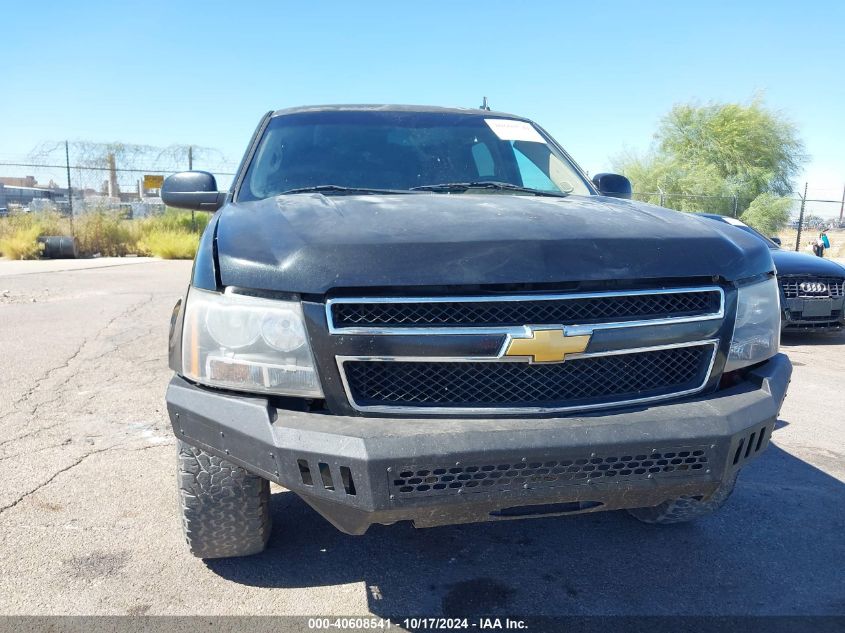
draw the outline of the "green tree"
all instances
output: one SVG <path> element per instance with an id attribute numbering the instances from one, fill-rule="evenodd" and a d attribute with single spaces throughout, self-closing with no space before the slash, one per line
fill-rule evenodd
<path id="1" fill-rule="evenodd" d="M 751 203 L 746 211 L 741 215 L 740 219 L 747 224 L 767 236 L 775 235 L 785 226 L 789 219 L 792 203 L 791 199 L 778 196 L 770 192 L 765 192 L 756 197 Z"/>
<path id="2" fill-rule="evenodd" d="M 648 202 L 663 202 L 666 206 L 687 211 L 706 211 L 741 215 L 760 194 L 767 193 L 783 196 L 792 192 L 792 181 L 799 173 L 807 157 L 795 126 L 778 113 L 768 109 L 760 98 L 756 98 L 746 105 L 734 103 L 688 104 L 677 105 L 662 119 L 655 136 L 654 146 L 646 156 L 627 155 L 615 160 L 616 168 L 632 180 L 635 191 L 649 193 Z"/>

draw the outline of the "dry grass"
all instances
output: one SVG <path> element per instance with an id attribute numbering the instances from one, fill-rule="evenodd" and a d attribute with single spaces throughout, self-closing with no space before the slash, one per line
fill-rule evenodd
<path id="1" fill-rule="evenodd" d="M 196 231 L 190 213 L 168 209 L 164 215 L 141 219 L 128 220 L 118 213 L 105 209 L 94 209 L 74 217 L 73 235 L 77 238 L 80 255 L 124 256 L 129 254 L 152 255 L 168 259 L 192 259 L 195 255 L 201 233 L 209 221 L 209 214 L 197 213 L 195 220 Z M 42 247 L 37 241 L 39 236 L 71 234 L 69 219 L 54 212 L 46 211 L 34 213 L 16 213 L 0 220 L 0 256 L 12 259 L 35 259 L 41 255 Z"/>
<path id="2" fill-rule="evenodd" d="M 39 227 L 31 227 L 27 228 L 22 228 L 4 235 L 0 239 L 0 253 L 5 257 L 9 259 L 35 259 L 39 257 L 43 249 L 43 245 L 37 242 L 40 232 Z"/>
<path id="3" fill-rule="evenodd" d="M 193 259 L 196 255 L 199 239 L 199 235 L 171 230 L 157 230 L 147 233 L 138 243 L 138 251 L 142 254 L 147 254 L 166 259 Z"/>
<path id="4" fill-rule="evenodd" d="M 845 258 L 845 230 L 839 229 L 832 229 L 828 231 L 828 237 L 831 244 L 831 247 L 825 251 L 825 257 L 836 258 Z M 812 249 L 809 243 L 818 237 L 819 231 L 816 229 L 802 229 L 800 251 L 812 254 Z M 785 229 L 780 232 L 779 237 L 781 238 L 783 247 L 790 250 L 794 250 L 797 236 L 797 231 L 793 229 Z"/>
<path id="5" fill-rule="evenodd" d="M 87 254 L 99 254 L 103 256 L 123 256 L 136 253 L 139 235 L 138 222 L 125 220 L 115 213 L 103 210 L 98 210 L 83 214 L 76 218 L 74 224 L 74 233 L 79 243 L 80 252 Z"/>
<path id="6" fill-rule="evenodd" d="M 43 248 L 37 241 L 38 236 L 66 234 L 67 225 L 65 219 L 55 212 L 46 211 L 37 213 L 25 214 L 12 214 L 0 220 L 0 255 L 10 259 L 34 259 L 40 256 Z"/>

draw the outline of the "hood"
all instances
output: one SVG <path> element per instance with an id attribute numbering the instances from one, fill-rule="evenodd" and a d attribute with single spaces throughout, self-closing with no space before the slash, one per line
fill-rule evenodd
<path id="1" fill-rule="evenodd" d="M 729 281 L 773 270 L 770 252 L 758 239 L 732 227 L 642 203 L 598 196 L 557 198 L 502 194 L 419 194 L 333 196 L 298 194 L 224 206 L 220 211 L 217 239 L 219 272 L 224 285 L 321 295 L 334 288 L 535 283 L 721 276 Z"/>
<path id="2" fill-rule="evenodd" d="M 821 258 L 811 254 L 780 249 L 772 250 L 772 255 L 778 274 L 782 276 L 801 275 L 845 277 L 845 267 L 828 259 Z"/>

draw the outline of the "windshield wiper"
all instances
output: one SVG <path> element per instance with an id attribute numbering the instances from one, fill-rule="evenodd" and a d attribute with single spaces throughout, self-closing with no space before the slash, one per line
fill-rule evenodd
<path id="1" fill-rule="evenodd" d="M 362 195 L 371 194 L 375 195 L 382 194 L 409 194 L 410 190 L 392 189 L 386 189 L 363 187 L 351 187 L 329 184 L 306 187 L 301 187 L 283 191 L 275 195 L 283 195 L 303 193 L 323 193 L 343 195 Z"/>
<path id="2" fill-rule="evenodd" d="M 463 182 L 445 183 L 417 186 L 411 188 L 411 191 L 427 191 L 448 193 L 457 192 L 464 192 L 470 189 L 483 189 L 524 192 L 539 196 L 564 197 L 568 195 L 568 192 L 558 192 L 536 189 L 498 181 L 478 181 L 474 182 Z"/>

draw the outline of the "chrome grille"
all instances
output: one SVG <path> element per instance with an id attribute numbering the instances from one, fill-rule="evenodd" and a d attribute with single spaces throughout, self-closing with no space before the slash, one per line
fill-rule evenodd
<path id="1" fill-rule="evenodd" d="M 722 291 L 715 288 L 636 291 L 613 293 L 580 293 L 565 295 L 484 296 L 456 298 L 401 298 L 331 299 L 326 309 L 331 331 L 406 330 L 440 328 L 506 328 L 527 325 L 547 325 L 598 324 L 681 319 L 722 316 Z"/>
<path id="2" fill-rule="evenodd" d="M 354 405 L 362 409 L 385 408 L 503 410 L 510 408 L 521 410 L 534 408 L 558 410 L 604 406 L 652 399 L 694 391 L 703 387 L 711 369 L 716 344 L 709 343 L 600 355 L 583 355 L 562 363 L 534 364 L 525 362 L 424 360 L 340 359 L 348 392 Z"/>
<path id="3" fill-rule="evenodd" d="M 806 276 L 801 277 L 780 277 L 779 280 L 786 299 L 807 298 L 839 298 L 845 296 L 845 278 Z"/>
<path id="4" fill-rule="evenodd" d="M 568 412 L 644 403 L 700 392 L 709 382 L 719 340 L 713 336 L 725 313 L 725 294 L 719 286 L 707 286 L 553 294 L 481 294 L 477 296 L 417 297 L 333 297 L 324 306 L 329 331 L 348 354 L 335 356 L 348 402 L 354 410 L 377 413 L 482 415 Z M 513 340 L 533 338 L 539 330 L 558 330 L 563 337 L 585 336 L 588 340 L 602 330 L 632 330 L 620 339 L 637 342 L 635 328 L 716 320 L 705 328 L 709 338 L 696 338 L 702 330 L 685 326 L 691 337 L 668 345 L 619 347 L 605 343 L 619 336 L 603 336 L 594 350 L 589 345 L 580 353 L 567 353 L 552 362 L 535 362 L 540 356 L 507 356 Z M 449 355 L 453 345 L 459 345 L 464 354 Z M 392 340 L 391 334 L 408 338 Z"/>

